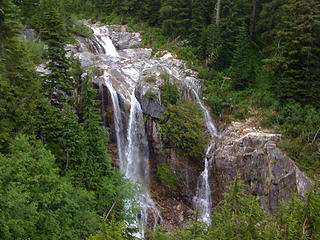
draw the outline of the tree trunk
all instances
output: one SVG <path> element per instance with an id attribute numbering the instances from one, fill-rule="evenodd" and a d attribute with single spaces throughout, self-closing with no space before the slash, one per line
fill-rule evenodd
<path id="1" fill-rule="evenodd" d="M 221 0 L 219 0 L 217 1 L 216 12 L 216 26 L 218 26 L 220 21 L 220 16 L 221 4 Z"/>
<path id="2" fill-rule="evenodd" d="M 255 23 L 256 19 L 256 12 L 257 2 L 256 0 L 252 0 L 252 11 L 250 21 L 250 30 L 249 28 L 250 34 L 250 38 L 252 38 L 254 34 Z"/>

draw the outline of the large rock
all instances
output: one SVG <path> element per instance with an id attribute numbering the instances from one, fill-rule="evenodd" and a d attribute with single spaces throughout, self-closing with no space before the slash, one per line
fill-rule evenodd
<path id="1" fill-rule="evenodd" d="M 159 120 L 162 116 L 166 108 L 164 107 L 166 106 L 162 106 L 159 99 L 155 96 L 152 97 L 141 94 L 143 93 L 138 89 L 135 90 L 135 95 L 137 99 L 140 103 L 143 113 L 148 115 Z"/>
<path id="2" fill-rule="evenodd" d="M 225 184 L 224 190 L 228 189 L 232 179 L 238 174 L 249 186 L 249 190 L 252 194 L 257 196 L 262 207 L 268 212 L 272 214 L 276 213 L 278 206 L 282 200 L 289 200 L 293 192 L 297 192 L 300 197 L 304 197 L 304 193 L 310 189 L 312 183 L 310 179 L 303 173 L 299 169 L 291 159 L 287 156 L 276 146 L 275 142 L 281 139 L 281 135 L 278 134 L 266 133 L 249 126 L 248 123 L 232 123 L 223 133 L 223 137 L 219 140 L 218 147 L 215 152 L 215 171 L 223 176 L 223 180 Z"/>

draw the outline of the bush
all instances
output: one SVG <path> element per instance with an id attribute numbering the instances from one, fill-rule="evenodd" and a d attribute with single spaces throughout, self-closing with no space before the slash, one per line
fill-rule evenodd
<path id="1" fill-rule="evenodd" d="M 168 75 L 163 75 L 165 76 L 161 76 L 165 79 L 165 83 L 161 86 L 160 85 L 161 97 L 161 103 L 165 105 L 172 104 L 176 104 L 178 101 L 180 97 L 180 94 L 178 90 L 178 86 L 174 83 L 172 83 L 169 81 L 169 77 L 166 76 Z"/>
<path id="2" fill-rule="evenodd" d="M 200 108 L 197 104 L 190 102 L 183 102 L 176 105 L 168 105 L 167 109 L 164 114 L 160 122 L 160 133 L 162 137 L 166 143 L 177 148 L 178 152 L 179 153 L 185 156 L 192 157 L 199 157 L 203 154 L 206 143 L 205 135 L 203 114 Z"/>
<path id="3" fill-rule="evenodd" d="M 86 38 L 91 38 L 92 36 L 91 30 L 81 22 L 78 19 L 75 15 L 71 15 L 70 24 L 71 26 L 69 31 L 74 34 L 78 36 L 80 36 Z"/>

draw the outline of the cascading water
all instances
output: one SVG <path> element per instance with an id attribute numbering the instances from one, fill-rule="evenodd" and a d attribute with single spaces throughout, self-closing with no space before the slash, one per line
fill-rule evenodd
<path id="1" fill-rule="evenodd" d="M 144 229 L 146 225 L 148 218 L 148 209 L 153 211 L 154 215 L 156 218 L 159 216 L 159 212 L 155 205 L 155 204 L 150 195 L 148 190 L 149 180 L 149 150 L 147 138 L 146 136 L 144 123 L 142 110 L 140 105 L 135 96 L 135 91 L 133 90 L 131 97 L 131 108 L 130 112 L 127 139 L 126 155 L 124 167 L 123 171 L 125 172 L 125 175 L 135 183 L 139 183 L 140 186 L 144 193 L 140 195 L 139 202 L 142 210 L 140 215 L 141 215 L 139 220 L 140 224 L 140 237 L 144 237 Z"/>
<path id="2" fill-rule="evenodd" d="M 142 239 L 145 234 L 145 230 L 148 220 L 148 213 L 152 211 L 155 225 L 157 222 L 160 214 L 156 206 L 149 193 L 149 149 L 145 129 L 142 111 L 140 105 L 135 96 L 135 92 L 134 87 L 139 77 L 137 72 L 133 72 L 129 69 L 123 69 L 123 71 L 127 76 L 124 80 L 128 88 L 132 90 L 130 101 L 130 113 L 128 121 L 127 137 L 124 136 L 125 131 L 123 125 L 120 106 L 118 98 L 122 98 L 123 101 L 128 100 L 125 95 L 116 92 L 110 79 L 111 75 L 107 73 L 108 66 L 104 66 L 105 71 L 103 76 L 105 84 L 110 92 L 114 111 L 114 122 L 116 134 L 118 153 L 120 161 L 120 169 L 131 182 L 140 186 L 143 192 L 139 196 L 137 200 L 141 210 L 135 226 L 139 228 L 139 233 L 135 236 Z M 98 46 L 100 46 L 104 49 L 97 51 L 98 53 L 117 58 L 120 58 L 112 42 L 108 36 L 108 30 L 95 27 L 93 27 L 95 40 L 99 42 Z M 127 202 L 127 208 L 132 203 Z"/>
<path id="3" fill-rule="evenodd" d="M 206 123 L 206 126 L 211 136 L 211 139 L 206 151 L 204 159 L 205 167 L 198 180 L 196 195 L 193 199 L 195 207 L 199 209 L 200 212 L 199 219 L 200 220 L 210 226 L 211 220 L 211 210 L 212 206 L 211 197 L 211 191 L 209 181 L 209 175 L 211 168 L 213 160 L 213 156 L 211 156 L 211 152 L 214 145 L 214 138 L 218 135 L 209 112 L 200 99 L 199 94 L 199 85 L 195 85 L 193 81 L 189 86 L 192 92 L 195 97 L 198 104 L 199 104 L 203 111 Z"/>
<path id="4" fill-rule="evenodd" d="M 124 162 L 123 154 L 125 150 L 124 147 L 124 137 L 122 119 L 120 111 L 120 107 L 117 93 L 114 89 L 109 79 L 109 75 L 105 72 L 103 76 L 105 84 L 111 96 L 114 112 L 114 122 L 116 134 L 118 152 L 119 160 L 120 160 L 121 168 L 122 169 L 125 167 L 123 166 Z"/>

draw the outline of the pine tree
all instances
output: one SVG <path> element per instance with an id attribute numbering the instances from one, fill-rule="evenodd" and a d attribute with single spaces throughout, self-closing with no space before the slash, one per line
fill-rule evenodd
<path id="1" fill-rule="evenodd" d="M 3 60 L 3 67 L 0 76 L 1 76 L 0 83 L 0 93 L 1 97 L 0 104 L 0 151 L 6 152 L 9 143 L 9 139 L 13 137 L 18 133 L 33 134 L 35 130 L 35 122 L 37 121 L 35 111 L 38 99 L 41 98 L 41 89 L 40 82 L 29 53 L 22 42 L 11 40 L 10 45 L 4 50 L 5 57 Z"/>

